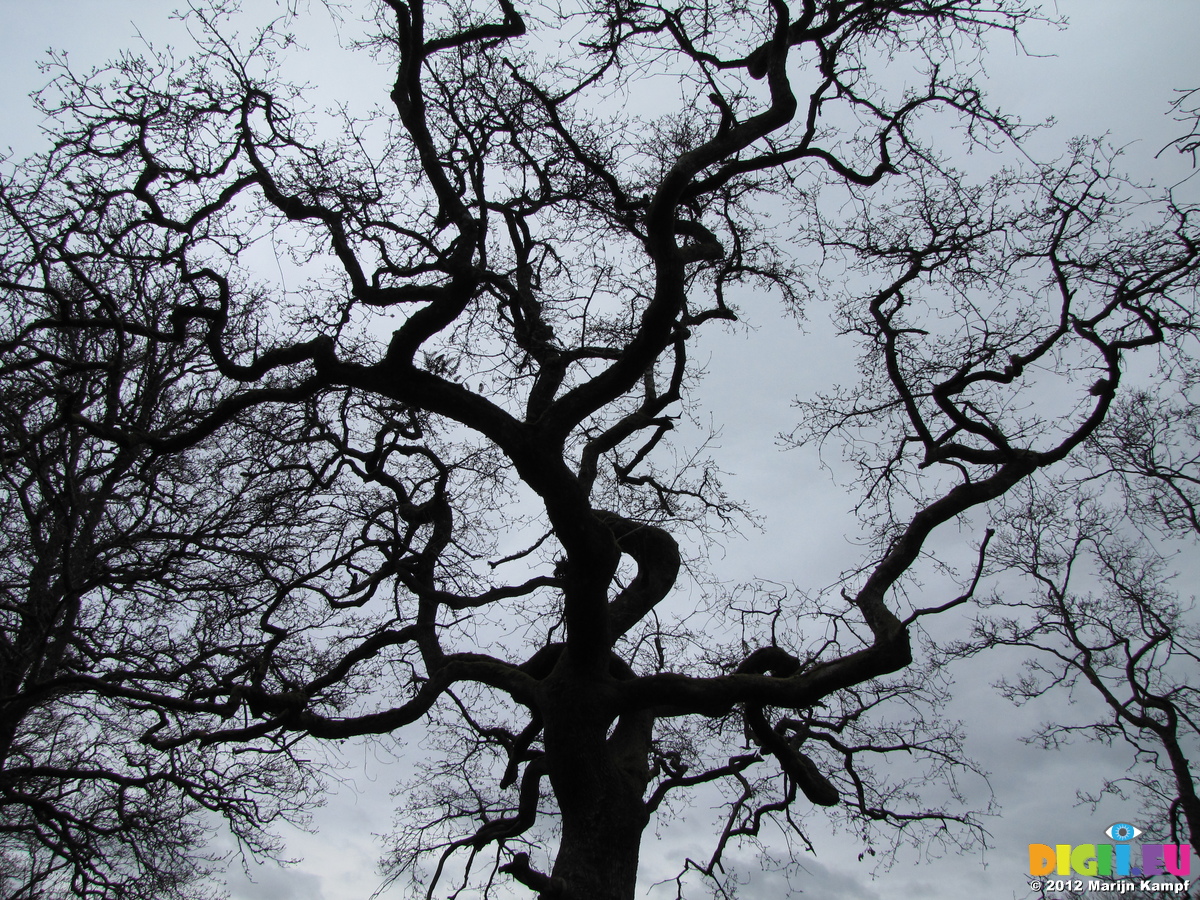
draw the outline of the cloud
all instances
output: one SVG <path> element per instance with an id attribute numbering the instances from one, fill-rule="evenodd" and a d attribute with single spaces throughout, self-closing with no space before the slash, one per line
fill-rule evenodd
<path id="1" fill-rule="evenodd" d="M 804 894 L 829 900 L 881 900 L 880 894 L 868 884 L 865 874 L 852 873 L 848 871 L 831 869 L 814 860 L 805 860 L 801 876 L 790 879 L 793 890 L 800 889 Z M 761 894 L 762 898 L 786 896 L 787 882 L 780 873 L 766 873 L 764 888 L 769 892 Z M 775 893 L 770 892 L 772 885 L 777 889 Z"/>
<path id="2" fill-rule="evenodd" d="M 321 878 L 311 873 L 272 864 L 253 867 L 251 873 L 239 870 L 225 879 L 232 900 L 328 900 L 322 889 Z"/>

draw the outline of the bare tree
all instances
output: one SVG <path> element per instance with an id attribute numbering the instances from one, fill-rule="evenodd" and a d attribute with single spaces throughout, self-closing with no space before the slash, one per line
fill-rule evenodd
<path id="1" fill-rule="evenodd" d="M 93 262 L 2 294 L 3 342 L 0 346 L 0 444 L 3 454 L 0 500 L 0 885 L 11 900 L 60 897 L 153 898 L 208 896 L 203 880 L 217 860 L 207 849 L 219 816 L 226 818 L 246 848 L 268 852 L 273 842 L 261 829 L 281 816 L 298 816 L 311 801 L 311 776 L 285 755 L 255 759 L 187 748 L 164 755 L 142 740 L 161 724 L 160 691 L 131 686 L 134 681 L 186 685 L 189 668 L 219 671 L 222 658 L 253 658 L 239 618 L 257 614 L 279 588 L 284 570 L 305 561 L 287 542 L 317 536 L 310 511 L 315 496 L 294 475 L 297 458 L 254 436 L 268 421 L 247 422 L 232 445 L 195 444 L 186 454 L 149 455 L 134 441 L 112 442 L 101 433 L 112 423 L 143 431 L 187 421 L 196 397 L 211 380 L 196 348 L 148 342 L 132 334 L 85 325 L 102 321 L 115 298 L 152 320 L 173 310 L 169 289 L 148 270 Z M 9 218 L 3 276 L 9 280 L 39 255 Z M 238 478 L 222 479 L 220 472 L 233 466 Z"/>
<path id="2" fill-rule="evenodd" d="M 97 333 L 199 355 L 213 378 L 178 422 L 79 412 L 70 420 L 92 436 L 160 458 L 237 439 L 258 414 L 277 424 L 252 451 L 268 474 L 292 471 L 277 447 L 304 446 L 322 492 L 346 491 L 340 519 L 296 574 L 266 578 L 276 588 L 235 615 L 168 680 L 152 664 L 121 670 L 115 694 L 160 712 L 143 743 L 166 754 L 231 745 L 284 752 L 299 735 L 328 740 L 391 733 L 421 721 L 444 742 L 393 859 L 396 874 L 481 880 L 488 890 L 512 878 L 544 897 L 632 898 L 643 831 L 676 795 L 710 784 L 727 790 L 729 811 L 713 857 L 686 865 L 718 878 L 724 847 L 774 821 L 804 839 L 792 811 L 818 804 L 865 828 L 901 826 L 915 841 L 979 839 L 978 824 L 952 802 L 961 768 L 953 729 L 905 711 L 928 683 L 911 665 L 913 625 L 971 600 L 973 577 L 953 596 L 913 599 L 902 590 L 935 532 L 1077 453 L 1108 417 L 1133 352 L 1176 343 L 1191 330 L 1199 257 L 1192 211 L 1168 201 L 1125 209 L 1131 190 L 1098 147 L 1079 142 L 1061 166 L 1014 170 L 976 187 L 921 138 L 926 117 L 949 116 L 977 146 L 1013 146 L 1023 130 L 988 107 L 970 79 L 972 54 L 990 32 L 1014 32 L 1035 13 L 1016 0 L 811 0 L 759 7 L 606 3 L 554 11 L 385 0 L 371 9 L 376 30 L 358 46 L 391 66 L 390 105 L 326 133 L 309 124 L 302 93 L 276 74 L 289 42 L 278 23 L 239 41 L 224 32 L 227 7 L 193 9 L 198 55 L 129 57 L 86 77 L 64 68 L 41 100 L 59 125 L 36 192 L 10 188 L 12 219 L 37 235 L 35 260 L 4 286 L 22 297 L 44 292 L 57 271 L 82 277 L 94 261 L 140 263 L 172 285 L 171 312 L 156 319 L 114 295 L 102 315 L 50 316 L 38 330 Z M 798 305 L 811 292 L 835 293 L 847 343 L 861 354 L 862 383 L 805 403 L 801 439 L 849 438 L 878 540 L 835 599 L 789 592 L 717 604 L 740 631 L 695 628 L 696 611 L 675 602 L 688 541 L 737 515 L 705 458 L 673 443 L 679 419 L 703 405 L 688 350 L 757 289 Z M 889 751 L 919 751 L 947 781 L 947 803 L 868 764 Z M 288 247 L 308 281 L 292 288 L 250 265 L 265 241 Z M 249 522 L 243 540 L 257 566 L 270 568 L 277 522 Z M 795 241 L 846 270 L 828 284 Z M 771 225 L 770 206 L 792 209 L 787 228 Z"/>
<path id="3" fill-rule="evenodd" d="M 1029 578 L 1029 586 L 1012 586 L 983 604 L 986 612 L 977 623 L 973 642 L 956 647 L 960 654 L 1003 645 L 1033 651 L 1019 678 L 1001 680 L 1002 693 L 1020 705 L 1055 691 L 1086 688 L 1097 693 L 1107 707 L 1108 717 L 1098 722 L 1086 717 L 1043 724 L 1031 740 L 1053 750 L 1078 738 L 1103 742 L 1124 741 L 1136 752 L 1134 764 L 1127 776 L 1107 780 L 1101 792 L 1137 800 L 1144 808 L 1144 832 L 1171 843 L 1190 844 L 1200 853 L 1200 810 L 1194 760 L 1200 748 L 1200 715 L 1195 677 L 1200 637 L 1194 608 L 1171 590 L 1168 561 L 1093 497 L 1063 501 L 1074 492 L 1032 491 L 1025 504 L 1014 509 L 993 545 L 993 561 L 1007 572 L 1018 572 Z M 1095 803 L 1099 796 L 1081 794 L 1082 799 Z"/>
<path id="4" fill-rule="evenodd" d="M 951 657 L 972 656 L 991 647 L 1008 646 L 1034 651 L 1019 679 L 999 682 L 1004 694 L 1019 705 L 1057 691 L 1090 688 L 1104 701 L 1110 716 L 1100 722 L 1085 718 L 1042 725 L 1031 740 L 1054 749 L 1078 737 L 1110 743 L 1119 739 L 1133 748 L 1136 757 L 1128 775 L 1107 781 L 1100 792 L 1135 798 L 1143 807 L 1142 830 L 1171 843 L 1190 844 L 1200 854 L 1200 806 L 1194 760 L 1200 749 L 1200 719 L 1194 675 L 1200 656 L 1200 627 L 1193 600 L 1177 593 L 1170 549 L 1181 541 L 1189 552 L 1200 534 L 1197 517 L 1198 441 L 1194 354 L 1168 353 L 1163 358 L 1157 391 L 1133 390 L 1117 404 L 1107 422 L 1091 438 L 1078 467 L 1063 480 L 1029 488 L 1001 518 L 1000 538 L 993 544 L 992 563 L 998 573 L 1019 573 L 1027 581 L 1009 584 L 985 602 L 972 641 L 955 645 Z M 1095 803 L 1100 796 L 1081 793 L 1081 799 Z"/>

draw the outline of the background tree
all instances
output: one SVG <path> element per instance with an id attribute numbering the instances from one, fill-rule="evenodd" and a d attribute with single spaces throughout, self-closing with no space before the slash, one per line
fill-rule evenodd
<path id="1" fill-rule="evenodd" d="M 1020 705 L 1063 690 L 1076 698 L 1090 694 L 1099 698 L 1106 714 L 1096 719 L 1094 703 L 1079 704 L 1085 712 L 1041 724 L 1028 740 L 1048 749 L 1061 749 L 1076 740 L 1125 743 L 1133 750 L 1133 760 L 1126 775 L 1106 779 L 1099 791 L 1079 789 L 1079 802 L 1097 805 L 1105 794 L 1137 801 L 1143 809 L 1138 822 L 1145 835 L 1141 840 L 1187 845 L 1200 854 L 1200 806 L 1194 760 L 1200 748 L 1200 728 L 1195 677 L 1200 642 L 1194 605 L 1171 588 L 1170 559 L 1115 511 L 1073 483 L 1064 490 L 1033 489 L 1006 516 L 991 549 L 994 568 L 1008 576 L 1019 572 L 1027 581 L 1009 582 L 984 602 L 971 639 L 952 646 L 950 658 L 974 657 L 985 650 L 1011 646 L 1029 654 L 1019 675 L 997 682 L 1004 696 Z M 1090 898 L 1101 894 L 1085 892 L 1070 895 Z"/>
<path id="2" fill-rule="evenodd" d="M 445 737 L 421 819 L 404 832 L 393 865 L 421 878 L 420 859 L 434 852 L 429 894 L 459 855 L 463 880 L 482 851 L 494 854 L 477 876 L 489 889 L 509 876 L 546 897 L 633 897 L 642 832 L 668 797 L 708 783 L 727 786 L 731 805 L 716 856 L 693 867 L 719 877 L 722 847 L 805 804 L 833 807 L 863 824 L 900 825 L 914 841 L 971 839 L 971 819 L 863 762 L 888 751 L 920 751 L 954 788 L 956 735 L 902 711 L 924 685 L 911 666 L 913 625 L 972 599 L 972 575 L 957 596 L 910 599 L 904 590 L 933 533 L 1078 452 L 1109 416 L 1131 354 L 1190 334 L 1198 262 L 1192 212 L 1170 202 L 1123 212 L 1130 189 L 1096 147 L 1080 142 L 1060 166 L 1006 172 L 975 186 L 927 144 L 936 114 L 963 126 L 974 147 L 1011 147 L 1023 130 L 986 106 L 971 79 L 971 54 L 990 31 L 1014 31 L 1034 13 L 1020 2 L 901 0 L 727 6 L 586 5 L 559 13 L 385 0 L 362 47 L 390 66 L 390 107 L 326 133 L 308 124 L 301 93 L 276 74 L 289 42 L 277 26 L 239 41 L 225 34 L 226 7 L 195 9 L 196 58 L 128 57 L 89 77 L 64 69 L 42 102 L 58 123 L 55 148 L 42 163 L 56 196 L 13 188 L 14 220 L 38 233 L 36 260 L 6 286 L 25 296 L 88 259 L 142 264 L 172 285 L 170 313 L 157 319 L 117 296 L 101 317 L 47 320 L 45 330 L 126 336 L 200 355 L 213 381 L 194 393 L 186 421 L 72 418 L 86 433 L 158 458 L 235 439 L 260 414 L 275 424 L 253 448 L 267 475 L 293 471 L 280 446 L 317 454 L 303 491 L 348 492 L 300 575 L 266 577 L 275 590 L 238 609 L 195 665 L 121 671 L 121 689 L 162 715 L 142 740 L 163 753 L 237 745 L 282 750 L 301 734 L 324 740 L 393 732 L 420 720 Z M 706 460 L 672 444 L 680 418 L 702 406 L 688 349 L 755 291 L 777 290 L 793 306 L 812 292 L 837 293 L 844 335 L 861 353 L 862 383 L 806 403 L 801 438 L 848 437 L 877 539 L 837 599 L 791 594 L 722 607 L 743 626 L 734 636 L 693 624 L 695 610 L 673 604 L 688 541 L 736 513 Z M 251 267 L 266 240 L 287 246 L 309 281 L 293 290 Z M 269 571 L 275 522 L 248 526 L 241 541 Z M 629 97 L 665 78 L 680 100 L 631 113 Z M 770 224 L 767 203 L 792 206 L 787 230 Z M 795 241 L 826 254 L 825 282 Z M 545 872 L 541 850 L 555 832 L 559 841 Z"/>
<path id="3" fill-rule="evenodd" d="M 1092 438 L 1080 468 L 1062 480 L 1027 489 L 997 520 L 1001 527 L 991 558 L 998 575 L 1018 573 L 1025 580 L 1006 584 L 984 603 L 972 640 L 954 645 L 950 657 L 967 657 L 998 646 L 1034 651 L 1020 677 L 999 682 L 1003 694 L 1020 705 L 1055 692 L 1094 691 L 1107 707 L 1108 718 L 1064 720 L 1042 725 L 1031 739 L 1048 748 L 1058 748 L 1078 737 L 1105 742 L 1123 741 L 1135 751 L 1129 774 L 1106 781 L 1099 795 L 1081 792 L 1080 798 L 1095 804 L 1103 793 L 1135 798 L 1144 806 L 1140 826 L 1154 839 L 1190 846 L 1200 855 L 1200 806 L 1194 760 L 1200 749 L 1200 713 L 1194 681 L 1200 643 L 1194 600 L 1176 591 L 1172 557 L 1182 543 L 1186 556 L 1200 533 L 1196 516 L 1197 448 L 1196 405 L 1192 402 L 1194 357 L 1165 356 L 1161 375 L 1167 375 L 1157 393 L 1134 391 L 1120 403 L 1106 424 Z"/>
<path id="4" fill-rule="evenodd" d="M 18 218 L 6 209 L 0 356 L 0 445 L 3 455 L 0 496 L 0 879 L 6 899 L 208 897 L 203 881 L 220 856 L 207 848 L 222 815 L 244 846 L 266 853 L 275 845 L 262 828 L 283 816 L 298 817 L 311 801 L 312 778 L 285 753 L 242 758 L 189 747 L 164 755 L 142 740 L 161 725 L 162 684 L 173 684 L 186 697 L 190 671 L 203 670 L 202 683 L 222 668 L 252 663 L 255 650 L 240 619 L 260 614 L 313 556 L 302 542 L 329 539 L 314 511 L 313 479 L 274 429 L 269 445 L 261 434 L 279 423 L 247 418 L 231 443 L 195 442 L 185 454 L 148 455 L 136 439 L 113 441 L 113 423 L 138 431 L 186 426 L 213 376 L 196 347 L 158 342 L 106 326 L 117 303 L 155 328 L 179 300 L 153 268 L 80 254 L 67 265 L 48 270 L 30 217 Z M 4 199 L 21 199 L 11 183 Z M 213 477 L 232 467 L 237 478 Z"/>

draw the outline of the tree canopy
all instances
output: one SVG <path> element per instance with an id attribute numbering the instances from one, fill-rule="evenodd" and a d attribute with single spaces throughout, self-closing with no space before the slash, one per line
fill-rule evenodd
<path id="1" fill-rule="evenodd" d="M 776 0 L 762 5 L 602 2 L 561 7 L 385 0 L 352 8 L 371 28 L 355 46 L 388 68 L 375 109 L 312 110 L 305 88 L 285 80 L 289 18 L 237 35 L 229 3 L 192 7 L 193 56 L 148 51 L 87 74 L 62 64 L 39 100 L 53 121 L 54 147 L 5 173 L 0 265 L 5 544 L 0 776 L 4 878 L 30 898 L 71 890 L 100 897 L 187 890 L 212 813 L 223 815 L 251 848 L 270 848 L 263 826 L 302 814 L 317 790 L 319 742 L 419 728 L 434 747 L 385 865 L 432 895 L 450 882 L 564 898 L 632 898 L 645 828 L 693 790 L 720 790 L 728 809 L 708 859 L 680 861 L 679 893 L 696 873 L 722 887 L 722 851 L 773 820 L 803 843 L 797 811 L 820 805 L 876 840 L 969 847 L 984 835 L 958 780 L 972 771 L 954 726 L 928 710 L 942 689 L 913 646 L 923 622 L 973 602 L 1006 497 L 1073 464 L 1128 417 L 1132 360 L 1149 358 L 1176 372 L 1191 357 L 1200 251 L 1195 208 L 1131 184 L 1104 143 L 1078 139 L 1056 164 L 1032 164 L 1018 152 L 1029 129 L 990 106 L 974 80 L 981 43 L 1040 14 L 1019 0 Z M 844 446 L 870 544 L 832 593 L 795 572 L 796 589 L 732 591 L 704 581 L 703 549 L 746 515 L 721 484 L 719 461 L 681 425 L 705 417 L 699 341 L 764 301 L 831 312 L 859 379 L 800 400 L 794 441 Z M 915 582 L 939 533 L 959 525 L 973 561 L 946 595 L 925 596 Z M 872 762 L 896 752 L 924 760 L 911 778 Z M 998 164 L 977 178 L 954 160 L 968 149 Z M 792 367 L 817 359 L 798 337 Z"/>

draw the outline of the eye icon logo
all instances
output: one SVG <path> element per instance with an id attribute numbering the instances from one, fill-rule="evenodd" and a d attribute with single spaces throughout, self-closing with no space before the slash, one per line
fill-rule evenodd
<path id="1" fill-rule="evenodd" d="M 1113 823 L 1104 833 L 1112 839 L 1118 841 L 1130 841 L 1144 832 L 1129 823 Z"/>

